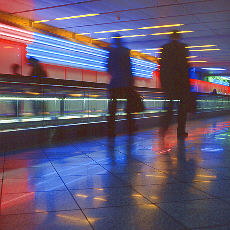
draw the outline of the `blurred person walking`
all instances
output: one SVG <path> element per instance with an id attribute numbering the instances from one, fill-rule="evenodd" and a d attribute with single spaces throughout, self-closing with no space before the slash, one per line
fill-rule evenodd
<path id="1" fill-rule="evenodd" d="M 108 117 L 108 124 L 109 136 L 115 136 L 115 131 L 116 127 L 115 125 L 115 121 L 117 106 L 117 99 L 127 99 L 126 108 L 126 115 L 128 126 L 128 130 L 129 134 L 132 134 L 134 127 L 134 121 L 131 114 L 132 108 L 131 109 L 132 104 L 131 102 L 134 82 L 132 72 L 130 57 L 130 50 L 123 46 L 121 39 L 119 34 L 114 34 L 113 37 L 112 43 L 109 49 L 109 53 L 107 61 L 107 72 L 111 75 L 111 79 L 108 87 L 109 93 L 109 100 L 110 98 L 108 109 L 109 116 Z"/>
<path id="2" fill-rule="evenodd" d="M 190 88 L 189 73 L 189 66 L 187 58 L 189 55 L 187 45 L 180 42 L 181 36 L 178 30 L 173 30 L 170 36 L 170 42 L 166 44 L 162 47 L 162 51 L 159 62 L 160 66 L 160 76 L 161 86 L 163 90 L 166 94 L 166 99 L 164 107 L 167 109 L 166 113 L 161 117 L 160 128 L 160 134 L 163 138 L 170 124 L 173 114 L 173 100 L 179 100 L 178 110 L 178 114 L 177 121 L 178 119 L 177 138 L 185 138 L 189 135 L 186 132 L 186 122 L 190 96 L 191 94 Z"/>
<path id="3" fill-rule="evenodd" d="M 43 68 L 43 67 L 37 59 L 33 57 L 29 57 L 31 58 L 28 58 L 29 63 L 32 67 L 32 70 L 30 76 L 35 77 L 38 79 L 38 84 L 40 84 L 39 89 L 36 91 L 43 97 L 44 95 L 44 90 L 42 85 L 41 84 L 43 83 L 42 79 L 47 77 L 47 73 L 46 72 Z M 34 115 L 40 115 L 41 113 L 45 114 L 47 110 L 45 102 L 41 100 L 33 100 L 32 107 L 33 107 Z"/>
<path id="4" fill-rule="evenodd" d="M 12 101 L 12 103 L 14 114 L 13 116 L 18 117 L 20 117 L 21 114 L 22 102 L 21 100 L 16 100 Z M 22 76 L 21 73 L 19 73 L 21 69 L 20 65 L 15 63 L 16 64 L 12 64 L 11 67 L 12 75 L 15 77 L 20 77 Z"/>

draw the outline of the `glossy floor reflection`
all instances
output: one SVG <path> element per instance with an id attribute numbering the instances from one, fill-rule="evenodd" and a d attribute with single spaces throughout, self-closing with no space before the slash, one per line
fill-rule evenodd
<path id="1" fill-rule="evenodd" d="M 92 229 L 99 230 L 159 230 L 201 229 L 224 230 L 230 230 L 230 116 L 188 122 L 189 137 L 184 141 L 177 141 L 176 137 L 175 126 L 172 126 L 164 141 L 159 138 L 157 128 L 151 130 L 139 132 L 132 136 L 122 135 L 112 139 L 103 138 L 78 142 L 68 145 L 30 150 L 12 153 L 1 153 L 0 160 L 1 206 L 0 229 L 9 230 L 73 229 L 78 230 Z"/>

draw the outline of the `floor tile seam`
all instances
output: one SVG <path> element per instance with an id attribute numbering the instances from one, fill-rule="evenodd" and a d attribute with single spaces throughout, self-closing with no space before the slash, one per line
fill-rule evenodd
<path id="1" fill-rule="evenodd" d="M 54 164 L 50 161 L 51 164 L 59 177 L 64 184 L 64 185 L 69 193 L 73 200 L 79 208 L 79 209 L 82 213 L 83 215 L 86 219 L 91 228 L 94 230 L 94 227 L 93 226 L 86 215 L 83 211 L 78 203 L 74 197 L 74 196 L 70 191 L 66 184 L 63 180 L 60 175 L 57 171 L 53 165 Z"/>
<path id="2" fill-rule="evenodd" d="M 154 204 L 162 204 L 177 203 L 184 203 L 188 202 L 201 201 L 215 200 L 219 200 L 220 199 L 209 197 L 205 197 L 207 198 L 198 198 L 182 200 L 167 201 L 159 202 L 154 202 Z"/>
<path id="3" fill-rule="evenodd" d="M 177 223 L 184 227 L 184 228 L 188 229 L 188 227 L 186 226 L 181 222 L 172 216 L 164 210 L 157 205 L 155 204 L 145 196 L 142 195 L 144 194 L 139 193 L 131 184 L 130 186 L 132 189 L 133 190 L 137 193 L 141 195 L 152 204 L 156 206 L 160 210 L 168 216 Z M 111 174 L 120 180 L 124 183 L 124 180 L 123 180 L 116 176 L 117 175 L 111 172 Z M 103 167 L 102 164 L 101 166 Z"/>
<path id="4" fill-rule="evenodd" d="M 190 186 L 203 193 L 204 193 L 209 196 L 213 199 L 221 200 L 223 202 L 228 203 L 226 204 L 230 205 L 230 202 L 229 202 L 223 199 L 227 197 L 220 197 L 210 194 L 209 193 L 202 190 L 198 188 L 193 185 Z"/>
<path id="5" fill-rule="evenodd" d="M 44 211 L 46 210 L 42 211 L 31 212 L 19 213 L 11 213 L 0 215 L 0 217 L 12 216 L 23 215 L 39 214 L 55 213 L 64 212 L 77 211 L 81 211 L 79 207 L 79 209 L 75 209 L 71 208 L 73 209 L 66 209 L 54 210 Z"/>
<path id="6" fill-rule="evenodd" d="M 42 190 L 36 190 L 35 192 L 35 190 L 28 192 L 15 192 L 11 193 L 7 192 L 8 193 L 3 192 L 3 195 L 11 195 L 16 194 L 14 195 L 19 194 L 25 194 L 34 192 L 35 193 L 43 193 L 56 192 L 60 192 L 67 191 L 65 187 L 65 191 L 64 189 L 60 190 L 62 189 L 56 190 L 44 190 L 46 191 Z"/>
<path id="7" fill-rule="evenodd" d="M 205 229 L 203 230 L 208 229 L 209 230 L 213 229 L 217 227 L 227 227 L 225 226 L 230 227 L 230 221 L 228 224 L 220 225 L 216 224 L 216 225 L 207 226 L 203 227 L 197 227 L 190 229 L 192 230 L 194 230 L 199 229 L 197 230 L 201 229 Z"/>
<path id="8" fill-rule="evenodd" d="M 126 185 L 124 186 L 120 186 L 110 187 L 112 186 L 108 187 L 99 187 L 105 189 L 110 189 L 125 188 L 131 188 L 131 186 L 130 185 Z M 69 188 L 70 191 L 74 190 L 78 191 L 79 190 L 91 190 L 96 188 L 94 187 L 86 187 L 88 188 L 83 188 L 77 189 Z"/>

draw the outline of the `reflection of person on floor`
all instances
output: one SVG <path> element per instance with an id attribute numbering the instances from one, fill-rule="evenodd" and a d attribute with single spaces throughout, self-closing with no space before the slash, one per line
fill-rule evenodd
<path id="1" fill-rule="evenodd" d="M 12 103 L 14 112 L 14 115 L 15 117 L 20 116 L 22 104 L 22 101 L 18 100 L 14 100 Z M 21 74 L 19 73 L 20 71 L 20 65 L 18 64 L 13 64 L 11 65 L 12 75 L 15 77 L 21 77 Z"/>
<path id="2" fill-rule="evenodd" d="M 165 106 L 167 110 L 166 114 L 161 118 L 161 126 L 160 133 L 163 138 L 168 128 L 173 115 L 173 100 L 179 100 L 178 113 L 178 123 L 177 134 L 178 138 L 184 138 L 188 136 L 185 130 L 186 126 L 187 112 L 188 102 L 190 95 L 190 89 L 189 72 L 188 70 L 189 66 L 187 58 L 189 56 L 188 51 L 186 48 L 187 45 L 182 43 L 179 41 L 181 37 L 179 31 L 174 30 L 170 36 L 171 41 L 163 46 L 161 55 L 160 64 L 160 76 L 161 84 L 162 88 L 166 94 L 166 99 Z"/>
<path id="3" fill-rule="evenodd" d="M 36 58 L 31 57 L 27 60 L 29 60 L 29 64 L 32 66 L 32 70 L 30 76 L 36 77 L 38 80 L 38 84 L 41 86 L 38 86 L 37 91 L 43 98 L 44 94 L 44 90 L 42 85 L 42 79 L 46 77 L 47 77 L 47 75 L 45 71 L 40 63 Z M 34 113 L 36 116 L 41 114 L 39 113 L 43 113 L 43 114 L 47 111 L 45 102 L 41 100 L 33 100 L 33 104 L 32 104 Z"/>
<path id="4" fill-rule="evenodd" d="M 117 99 L 127 99 L 126 110 L 127 115 L 128 129 L 129 133 L 132 133 L 134 127 L 132 116 L 130 112 L 131 110 L 131 95 L 130 93 L 133 87 L 133 79 L 131 66 L 130 55 L 130 51 L 128 48 L 124 47 L 121 41 L 120 34 L 115 34 L 111 46 L 109 49 L 109 53 L 107 65 L 107 70 L 111 76 L 111 80 L 109 86 L 109 97 L 110 99 L 108 111 L 109 113 L 108 121 L 109 133 L 110 136 L 115 136 L 115 117 L 117 106 Z"/>

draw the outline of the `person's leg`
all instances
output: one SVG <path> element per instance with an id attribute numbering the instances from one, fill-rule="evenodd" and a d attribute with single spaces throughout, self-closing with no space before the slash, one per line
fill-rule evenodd
<path id="1" fill-rule="evenodd" d="M 108 118 L 108 133 L 109 131 L 108 135 L 111 136 L 115 136 L 115 122 L 117 102 L 116 96 L 114 90 L 111 90 L 109 95 L 110 99 L 108 106 L 108 111 L 109 115 Z"/>
<path id="2" fill-rule="evenodd" d="M 126 114 L 127 123 L 128 133 L 131 134 L 134 132 L 135 128 L 135 122 L 133 118 L 134 115 L 131 112 L 132 100 L 132 96 L 129 90 L 127 88 L 126 93 L 127 102 L 126 105 L 126 112 L 127 116 Z"/>
<path id="3" fill-rule="evenodd" d="M 171 99 L 166 99 L 168 100 L 164 102 L 164 110 L 168 110 L 161 116 L 160 121 L 160 133 L 163 137 L 164 136 L 169 127 L 173 114 L 173 100 Z"/>
<path id="4" fill-rule="evenodd" d="M 186 125 L 187 113 L 186 100 L 183 98 L 182 98 L 179 103 L 178 110 L 178 123 L 177 136 L 180 137 L 186 137 L 189 135 L 186 132 Z"/>

